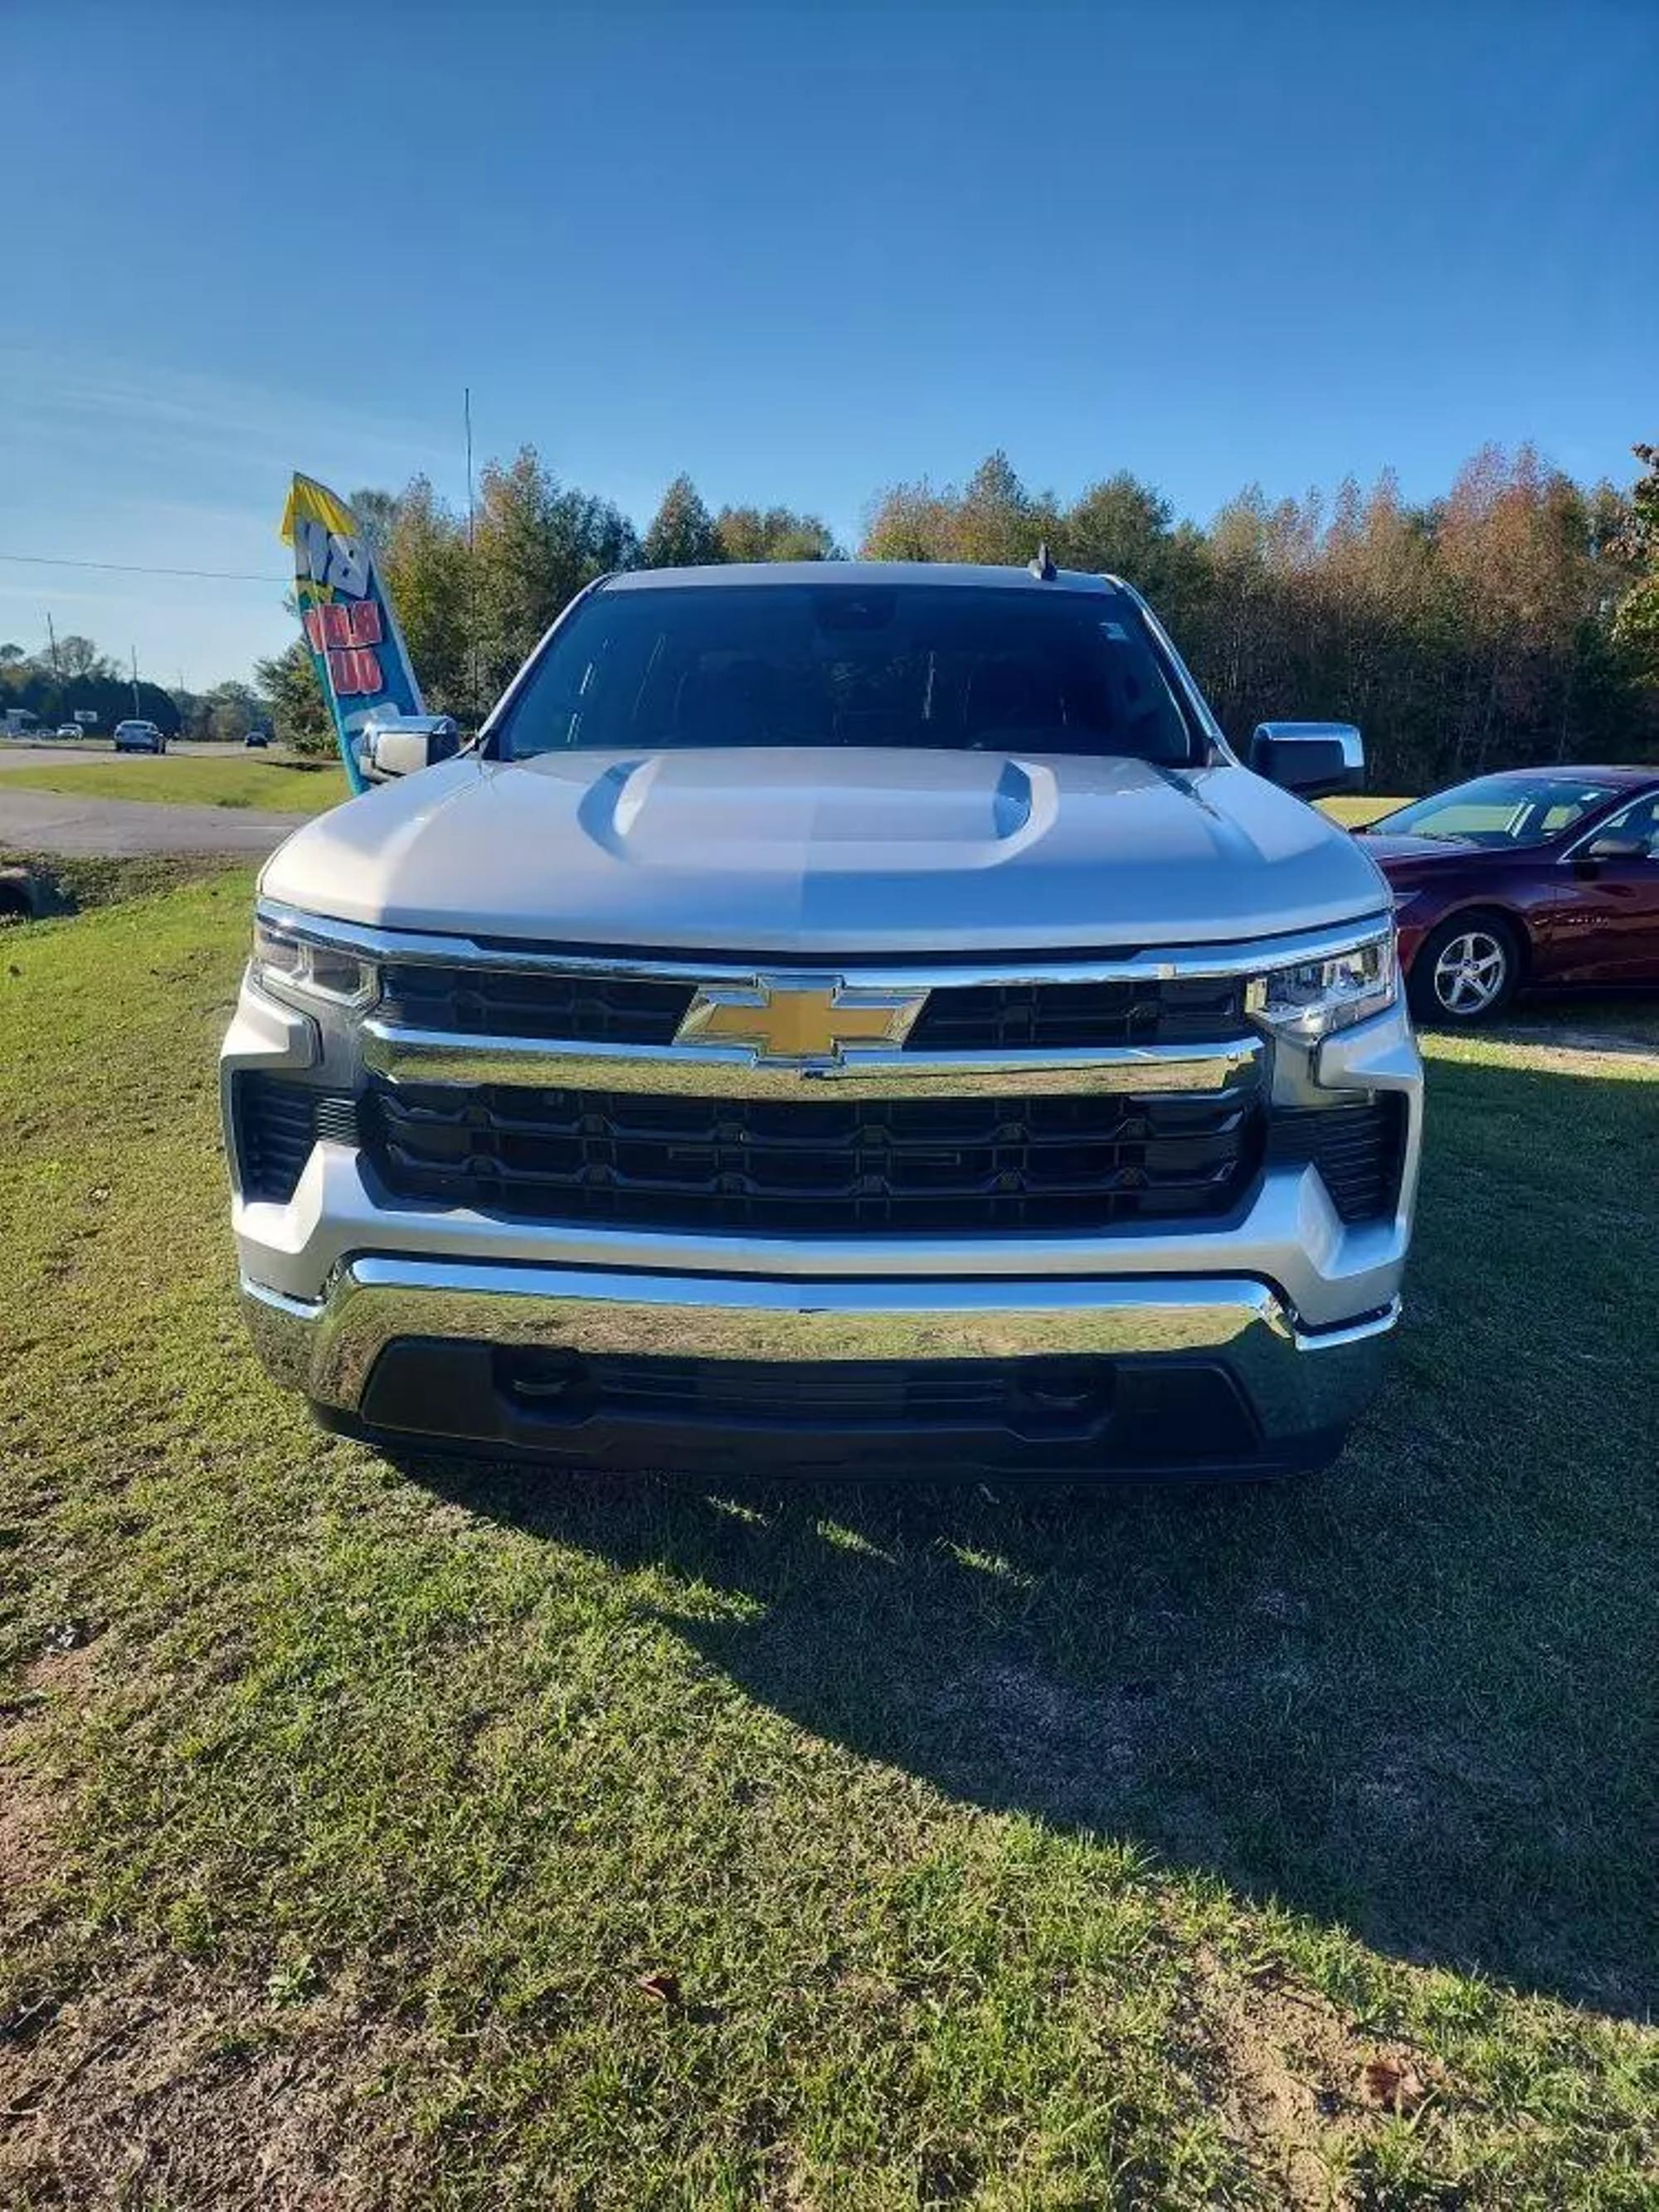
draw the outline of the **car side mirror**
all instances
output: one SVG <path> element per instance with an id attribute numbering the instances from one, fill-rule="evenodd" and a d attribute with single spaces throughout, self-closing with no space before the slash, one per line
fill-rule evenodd
<path id="1" fill-rule="evenodd" d="M 383 782 L 414 774 L 441 759 L 453 757 L 461 744 L 459 726 L 451 716 L 381 714 L 366 723 L 359 738 L 359 757 L 365 777 L 371 782 Z"/>
<path id="2" fill-rule="evenodd" d="M 1259 724 L 1253 733 L 1249 751 L 1249 766 L 1256 773 L 1305 799 L 1363 789 L 1364 766 L 1363 739 L 1358 727 L 1347 723 L 1274 721 Z"/>
<path id="3" fill-rule="evenodd" d="M 1622 861 L 1640 861 L 1653 857 L 1648 840 L 1641 836 L 1610 833 L 1594 839 L 1579 857 L 1592 862 Z"/>

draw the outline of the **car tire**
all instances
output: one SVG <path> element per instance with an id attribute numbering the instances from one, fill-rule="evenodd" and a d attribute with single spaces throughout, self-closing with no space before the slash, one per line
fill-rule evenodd
<path id="1" fill-rule="evenodd" d="M 1490 911 L 1453 915 L 1439 924 L 1424 940 L 1413 963 L 1407 988 L 1412 1010 L 1419 1023 L 1450 1029 L 1471 1028 L 1495 1017 L 1510 1001 L 1521 979 L 1522 949 L 1518 931 L 1503 915 Z"/>

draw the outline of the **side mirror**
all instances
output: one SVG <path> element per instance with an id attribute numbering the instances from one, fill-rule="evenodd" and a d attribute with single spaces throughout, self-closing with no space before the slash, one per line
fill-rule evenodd
<path id="1" fill-rule="evenodd" d="M 1274 721 L 1258 724 L 1249 742 L 1249 765 L 1256 773 L 1305 799 L 1363 789 L 1364 768 L 1363 740 L 1358 728 L 1347 723 Z"/>
<path id="2" fill-rule="evenodd" d="M 458 724 L 447 715 L 400 715 L 386 714 L 372 718 L 364 725 L 358 739 L 358 754 L 365 777 L 371 782 L 381 782 L 411 775 L 458 751 L 461 739 Z"/>

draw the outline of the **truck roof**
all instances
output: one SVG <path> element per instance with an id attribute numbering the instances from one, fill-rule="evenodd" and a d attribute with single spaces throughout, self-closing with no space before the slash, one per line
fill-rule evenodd
<path id="1" fill-rule="evenodd" d="M 725 563 L 619 572 L 606 578 L 599 588 L 607 592 L 689 586 L 744 587 L 794 584 L 866 588 L 913 585 L 1000 588 L 1051 594 L 1057 590 L 1115 594 L 1122 588 L 1117 578 L 1091 572 L 1059 570 L 1048 581 L 1036 577 L 1029 568 L 940 562 L 810 561 L 793 562 Z"/>

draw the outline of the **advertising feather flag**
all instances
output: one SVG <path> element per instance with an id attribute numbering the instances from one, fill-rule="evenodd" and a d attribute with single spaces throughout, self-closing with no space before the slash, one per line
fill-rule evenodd
<path id="1" fill-rule="evenodd" d="M 367 787 L 358 745 L 363 726 L 377 711 L 417 715 L 424 712 L 420 689 L 369 544 L 351 507 L 319 482 L 295 472 L 284 512 L 281 534 L 293 549 L 299 613 L 319 684 L 329 705 L 344 768 L 354 793 Z"/>

